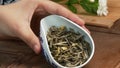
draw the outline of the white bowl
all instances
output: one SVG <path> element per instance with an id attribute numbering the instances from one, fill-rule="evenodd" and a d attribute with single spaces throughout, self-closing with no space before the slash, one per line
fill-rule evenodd
<path id="1" fill-rule="evenodd" d="M 41 41 L 40 39 L 42 47 L 42 48 L 47 61 L 56 68 L 69 68 L 71 67 L 66 67 L 61 65 L 55 60 L 54 59 L 50 51 L 46 36 L 47 36 L 47 33 L 50 27 L 53 26 L 59 26 L 57 27 L 62 26 L 66 26 L 68 28 L 72 28 L 76 31 L 82 33 L 80 34 L 84 35 L 85 40 L 90 44 L 91 52 L 90 51 L 90 56 L 85 63 L 82 64 L 78 66 L 74 67 L 71 68 L 80 68 L 84 66 L 90 61 L 93 56 L 94 52 L 95 49 L 93 40 L 90 34 L 84 29 L 80 26 L 68 19 L 64 17 L 56 15 L 51 15 L 49 16 L 48 16 L 42 19 L 40 23 L 40 35 Z"/>

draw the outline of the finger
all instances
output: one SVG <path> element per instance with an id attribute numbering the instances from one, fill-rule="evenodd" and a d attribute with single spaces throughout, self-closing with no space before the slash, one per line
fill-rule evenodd
<path id="1" fill-rule="evenodd" d="M 39 2 L 39 6 L 43 6 L 41 7 L 44 8 L 47 12 L 51 14 L 55 14 L 63 16 L 73 21 L 79 25 L 83 26 L 84 25 L 84 21 L 78 17 L 78 16 L 70 11 L 64 7 L 51 1 L 41 1 L 43 2 Z"/>
<path id="2" fill-rule="evenodd" d="M 30 27 L 24 27 L 20 29 L 17 31 L 18 38 L 19 37 L 20 38 L 30 46 L 35 52 L 37 55 L 39 53 L 41 49 L 40 44 L 38 37 L 34 34 Z"/>

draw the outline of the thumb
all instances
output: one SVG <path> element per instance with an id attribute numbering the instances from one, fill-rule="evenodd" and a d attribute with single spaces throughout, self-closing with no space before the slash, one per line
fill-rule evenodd
<path id="1" fill-rule="evenodd" d="M 18 37 L 20 38 L 25 42 L 33 49 L 36 54 L 38 54 L 39 53 L 41 49 L 40 44 L 38 37 L 34 34 L 30 27 L 28 29 L 27 27 L 19 31 L 17 35 L 20 35 Z"/>

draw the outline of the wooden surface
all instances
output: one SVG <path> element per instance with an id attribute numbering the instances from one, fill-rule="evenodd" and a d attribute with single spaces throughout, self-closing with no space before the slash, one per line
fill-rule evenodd
<path id="1" fill-rule="evenodd" d="M 84 20 L 85 20 L 86 24 L 91 25 L 100 26 L 109 28 L 112 27 L 112 26 L 116 20 L 117 21 L 120 17 L 120 9 L 119 11 L 120 7 L 120 3 L 119 5 L 120 1 L 120 0 L 108 0 L 108 8 L 109 14 L 107 16 L 103 16 L 99 17 L 101 16 L 91 15 L 89 14 L 83 9 L 82 8 L 80 5 L 74 5 L 77 7 L 78 13 L 77 15 Z M 59 3 L 63 5 L 65 3 L 63 2 Z M 62 1 L 67 1 L 65 0 L 64 0 Z"/>
<path id="2" fill-rule="evenodd" d="M 91 26 L 87 26 L 87 28 L 89 28 L 91 32 L 91 34 L 95 42 L 95 53 L 93 58 L 92 59 L 84 68 L 120 68 L 120 21 L 119 21 L 114 24 L 114 26 L 110 29 L 103 28 L 101 27 Z M 38 55 L 35 54 L 24 42 L 17 40 L 18 41 L 14 40 L 1 40 L 0 43 L 0 68 L 54 68 L 48 63 L 47 63 L 44 57 L 43 55 L 42 57 L 42 53 Z"/>
<path id="3" fill-rule="evenodd" d="M 109 2 L 107 3 L 111 5 L 108 6 L 112 8 L 109 8 L 109 12 L 110 10 L 109 16 L 105 17 L 99 17 L 88 15 L 87 17 L 84 13 L 84 15 L 79 15 L 88 23 L 86 24 L 95 25 L 97 26 L 87 26 L 88 30 L 89 28 L 91 32 L 91 34 L 95 42 L 95 53 L 93 58 L 92 59 L 84 68 L 120 68 L 120 23 L 119 19 L 112 27 L 113 28 L 107 29 L 108 28 L 96 27 L 99 26 L 110 27 L 111 25 L 109 24 L 113 24 L 114 21 L 118 19 L 120 15 L 119 16 L 120 9 L 119 11 L 120 3 L 119 5 L 120 1 L 118 0 L 108 0 Z M 10 40 L 4 40 L 0 38 L 0 68 L 54 68 L 48 63 L 47 63 L 42 53 L 38 55 L 36 55 L 23 41 L 8 39 Z M 38 29 L 36 28 L 32 29 L 34 30 Z M 35 33 L 38 33 L 39 29 L 38 31 Z M 34 27 L 37 25 L 33 26 Z M 37 19 L 36 17 L 35 19 Z M 38 21 L 39 23 L 39 20 Z M 99 23 L 96 23 L 97 22 Z"/>

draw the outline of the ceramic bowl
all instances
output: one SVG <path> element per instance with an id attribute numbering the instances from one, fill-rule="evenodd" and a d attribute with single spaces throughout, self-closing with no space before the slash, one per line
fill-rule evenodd
<path id="1" fill-rule="evenodd" d="M 82 33 L 80 34 L 84 35 L 85 40 L 90 44 L 90 49 L 91 47 L 90 51 L 91 49 L 90 56 L 85 63 L 84 63 L 80 65 L 75 67 L 71 67 L 72 68 L 80 68 L 84 66 L 90 61 L 94 54 L 95 47 L 94 46 L 94 42 L 90 34 L 84 29 L 83 28 L 72 21 L 64 17 L 57 15 L 51 15 L 49 16 L 48 16 L 44 18 L 40 21 L 40 35 L 41 41 L 40 39 L 41 43 L 43 52 L 45 57 L 48 62 L 56 68 L 71 68 L 69 67 L 67 67 L 63 66 L 56 61 L 53 57 L 50 51 L 46 36 L 48 31 L 51 26 L 58 26 L 58 27 L 62 26 L 66 26 L 68 28 L 72 28 L 76 31 Z"/>

